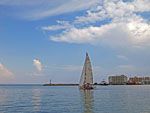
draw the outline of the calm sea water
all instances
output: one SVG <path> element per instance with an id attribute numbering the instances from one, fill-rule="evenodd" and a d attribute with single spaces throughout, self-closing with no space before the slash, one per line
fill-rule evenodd
<path id="1" fill-rule="evenodd" d="M 150 86 L 97 86 L 96 90 L 90 91 L 81 91 L 76 87 L 61 87 L 55 86 L 57 87 L 43 86 L 0 86 L 0 113 L 150 113 Z"/>

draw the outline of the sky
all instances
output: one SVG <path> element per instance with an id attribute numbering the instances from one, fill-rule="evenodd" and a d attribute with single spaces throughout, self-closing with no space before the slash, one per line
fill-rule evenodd
<path id="1" fill-rule="evenodd" d="M 53 83 L 78 83 L 81 75 L 82 68 L 85 58 L 85 53 L 88 52 L 92 63 L 94 78 L 94 82 L 99 82 L 102 80 L 107 80 L 107 77 L 111 75 L 117 75 L 124 74 L 129 77 L 134 76 L 150 76 L 150 34 L 150 4 L 149 0 L 76 0 L 12 0 L 0 0 L 0 84 L 26 84 L 30 83 L 37 84 L 49 83 L 50 78 Z"/>

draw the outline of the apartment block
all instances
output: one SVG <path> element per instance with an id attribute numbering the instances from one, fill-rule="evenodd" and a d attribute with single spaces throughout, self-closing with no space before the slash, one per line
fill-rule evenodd
<path id="1" fill-rule="evenodd" d="M 127 84 L 128 79 L 127 76 L 123 75 L 119 75 L 121 76 L 109 76 L 108 80 L 109 78 L 109 84 L 112 85 L 123 85 Z"/>

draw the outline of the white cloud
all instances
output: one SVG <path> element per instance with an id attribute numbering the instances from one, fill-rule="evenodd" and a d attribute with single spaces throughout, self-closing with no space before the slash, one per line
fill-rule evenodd
<path id="1" fill-rule="evenodd" d="M 133 18 L 136 14 L 136 12 L 141 12 L 150 11 L 150 4 L 149 0 L 135 0 L 132 2 L 124 2 L 121 0 L 104 0 L 103 3 L 104 4 L 98 5 L 96 7 L 89 10 L 88 10 L 86 15 L 84 16 L 82 16 L 76 17 L 76 22 L 79 23 L 83 23 L 83 22 L 85 23 L 98 21 L 103 20 L 107 18 L 113 19 L 113 21 L 122 22 L 122 21 L 125 22 L 130 20 L 130 18 Z"/>
<path id="2" fill-rule="evenodd" d="M 13 73 L 5 66 L 1 63 L 0 64 L 0 77 L 4 78 L 2 77 L 7 78 L 11 78 L 13 75 Z"/>
<path id="3" fill-rule="evenodd" d="M 43 68 L 41 61 L 38 59 L 34 59 L 33 62 L 33 64 L 39 72 L 42 71 L 42 66 Z"/>
<path id="4" fill-rule="evenodd" d="M 68 28 L 68 26 L 56 25 L 52 25 L 54 26 L 48 26 L 42 27 L 42 30 L 49 31 L 60 30 Z"/>
<path id="5" fill-rule="evenodd" d="M 127 57 L 123 55 L 117 55 L 117 58 L 124 60 L 128 60 L 128 57 Z"/>
<path id="6" fill-rule="evenodd" d="M 13 0 L 13 3 L 12 0 L 1 0 L 0 3 L 0 5 L 8 6 L 12 6 L 9 8 L 15 7 L 16 10 L 17 8 L 17 15 L 21 16 L 22 18 L 31 19 L 29 20 L 41 19 L 47 17 L 61 14 L 66 13 L 77 11 L 88 9 L 92 6 L 93 6 L 100 1 L 98 0 L 80 0 L 82 1 L 76 0 L 44 0 L 29 0 L 31 1 L 23 0 Z"/>
<path id="7" fill-rule="evenodd" d="M 150 36 L 150 24 L 145 19 L 135 13 L 137 12 L 150 11 L 147 0 L 141 2 L 138 0 L 136 0 L 132 2 L 124 2 L 120 0 L 113 0 L 111 1 L 105 0 L 102 5 L 98 4 L 95 8 L 91 8 L 91 9 L 87 11 L 87 15 L 78 17 L 71 23 L 67 26 L 72 26 L 70 27 L 65 29 L 65 26 L 49 26 L 51 29 L 55 27 L 65 30 L 63 32 L 55 36 L 50 36 L 50 40 L 61 42 L 76 43 L 86 43 L 95 44 L 99 43 L 111 46 L 125 46 L 129 47 L 129 45 L 135 47 L 145 46 L 149 46 Z M 94 26 L 90 23 L 94 23 L 96 21 L 106 20 L 104 19 L 111 19 L 112 21 L 106 24 L 98 26 Z M 85 26 L 87 24 L 89 25 L 84 27 L 78 28 L 74 26 L 78 26 L 82 25 L 82 27 L 84 22 Z M 137 4 L 140 2 L 142 5 Z M 145 6 L 147 8 L 141 8 Z"/>
<path id="8" fill-rule="evenodd" d="M 117 2 L 112 0 L 112 1 L 105 0 L 102 5 L 100 5 L 96 6 L 96 8 L 89 10 L 88 10 L 86 15 L 85 16 L 77 17 L 77 18 L 76 22 L 80 23 L 81 22 L 93 22 L 103 20 L 107 18 L 113 19 L 114 20 L 119 18 L 120 21 L 121 18 L 125 18 L 128 17 L 133 14 L 134 6 L 130 4 L 128 4 L 118 0 Z"/>
<path id="9" fill-rule="evenodd" d="M 137 42 L 138 43 L 147 43 L 148 45 L 147 41 L 150 41 L 150 25 L 148 23 L 137 20 L 132 20 L 131 22 L 127 23 L 127 27 L 131 34 L 132 34 L 134 40 L 135 37 Z"/>
<path id="10" fill-rule="evenodd" d="M 77 16 L 72 23 L 72 21 L 68 22 L 69 21 L 58 21 L 58 24 L 50 26 L 46 26 L 42 27 L 43 30 L 53 32 L 51 31 L 60 30 L 64 31 L 57 35 L 52 35 L 50 36 L 50 40 L 61 42 L 74 43 L 80 43 L 99 44 L 99 43 L 111 46 L 111 47 L 118 46 L 116 47 L 121 46 L 119 47 L 125 46 L 130 48 L 132 46 L 134 47 L 149 46 L 150 36 L 150 26 L 149 21 L 137 14 L 137 13 L 146 12 L 144 11 L 150 12 L 150 4 L 149 0 L 134 0 L 130 2 L 125 2 L 122 0 L 84 0 L 80 1 L 76 0 L 61 0 L 63 1 L 57 0 L 53 1 L 45 0 L 36 0 L 38 1 L 30 0 L 32 1 L 28 2 L 25 0 L 15 0 L 12 4 L 11 0 L 0 0 L 0 4 L 5 5 L 15 5 L 20 6 L 24 5 L 29 6 L 29 10 L 27 11 L 23 11 L 26 13 L 22 13 L 25 17 L 26 18 L 34 19 L 38 19 L 50 16 L 55 15 L 82 10 L 87 10 L 87 14 L 81 16 Z M 99 22 L 103 20 L 104 21 L 108 19 L 111 19 L 111 21 L 107 23 L 103 23 L 103 25 L 96 26 L 92 25 L 97 21 Z M 33 8 L 33 10 L 30 9 Z"/>
<path id="11" fill-rule="evenodd" d="M 70 1 L 71 0 L 67 1 L 57 7 L 51 8 L 53 9 L 42 11 L 44 12 L 39 13 L 35 12 L 37 13 L 32 13 L 27 17 L 31 18 L 29 17 L 34 18 L 42 18 L 54 15 L 55 15 L 71 12 L 78 11 L 82 10 L 87 9 L 96 4 L 97 2 L 98 4 L 98 0 L 91 0 L 93 1 L 89 0 L 84 0 L 80 1 L 76 0 L 72 0 Z"/>
<path id="12" fill-rule="evenodd" d="M 65 31 L 61 34 L 57 36 L 51 36 L 50 39 L 54 41 L 62 42 L 77 43 L 86 43 L 95 44 L 100 43 L 105 44 L 111 46 L 126 46 L 130 45 L 135 46 L 149 45 L 148 41 L 150 40 L 150 25 L 147 24 L 142 22 L 141 23 L 139 22 L 134 21 L 127 24 L 125 23 L 112 23 L 104 25 L 97 27 L 92 27 L 94 26 L 79 29 L 77 28 L 72 28 L 69 30 Z"/>
<path id="13" fill-rule="evenodd" d="M 135 0 L 135 2 L 134 0 L 132 4 L 134 7 L 135 11 L 143 12 L 144 11 L 150 11 L 150 1 L 148 0 Z"/>
<path id="14" fill-rule="evenodd" d="M 58 25 L 47 26 L 40 28 L 43 30 L 48 31 L 52 31 L 59 30 L 68 29 L 72 27 L 72 25 L 67 21 L 57 21 Z"/>
<path id="15" fill-rule="evenodd" d="M 65 31 L 61 34 L 57 36 L 50 37 L 51 40 L 56 41 L 60 41 L 74 43 L 95 43 L 106 31 L 111 29 L 117 25 L 113 24 L 110 24 L 112 25 L 105 25 L 101 27 L 93 27 L 93 26 L 86 28 L 81 29 L 75 28 L 75 27 L 67 31 Z"/>

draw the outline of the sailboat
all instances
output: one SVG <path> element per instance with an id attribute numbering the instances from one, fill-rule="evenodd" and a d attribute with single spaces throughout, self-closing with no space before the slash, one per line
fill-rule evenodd
<path id="1" fill-rule="evenodd" d="M 80 80 L 79 87 L 80 89 L 87 90 L 94 89 L 93 84 L 93 75 L 91 63 L 88 53 L 86 53 L 86 57 L 82 72 Z"/>

